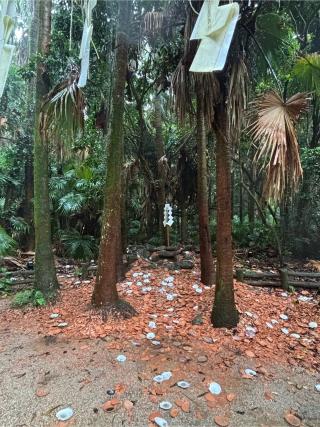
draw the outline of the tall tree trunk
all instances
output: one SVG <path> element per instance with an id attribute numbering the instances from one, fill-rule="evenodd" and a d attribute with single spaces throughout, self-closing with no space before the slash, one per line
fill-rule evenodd
<path id="1" fill-rule="evenodd" d="M 53 298 L 58 287 L 53 254 L 51 238 L 51 230 L 49 200 L 48 179 L 48 141 L 44 132 L 40 129 L 42 115 L 41 110 L 41 106 L 44 96 L 48 93 L 49 87 L 45 64 L 42 59 L 48 54 L 50 46 L 51 22 L 51 10 L 52 4 L 51 0 L 37 0 L 35 13 L 37 14 L 39 27 L 38 38 L 38 53 L 41 58 L 37 63 L 36 86 L 35 123 L 34 150 L 34 212 L 35 234 L 35 286 L 39 289 L 49 298 Z"/>
<path id="2" fill-rule="evenodd" d="M 240 223 L 243 224 L 243 179 L 242 164 L 240 148 L 239 149 L 239 213 Z"/>
<path id="3" fill-rule="evenodd" d="M 232 237 L 231 206 L 231 170 L 230 147 L 230 140 L 228 134 L 228 115 L 225 96 L 215 108 L 214 128 L 216 136 L 216 169 L 217 203 L 217 257 L 215 297 L 211 319 L 214 327 L 235 327 L 238 322 L 238 313 L 235 304 L 233 282 L 233 260 Z"/>
<path id="4" fill-rule="evenodd" d="M 197 199 L 199 215 L 199 227 L 200 249 L 201 281 L 205 286 L 212 286 L 214 279 L 214 268 L 212 256 L 211 241 L 209 222 L 208 199 L 207 161 L 206 151 L 207 147 L 207 139 L 205 121 L 203 110 L 203 97 L 204 95 L 198 87 L 197 92 Z"/>
<path id="5" fill-rule="evenodd" d="M 253 180 L 248 183 L 250 189 L 253 194 L 255 193 L 254 183 L 256 182 L 256 172 L 254 162 L 254 155 L 253 150 L 250 150 L 250 155 L 249 153 L 250 159 L 250 174 Z M 248 200 L 248 219 L 251 226 L 252 231 L 253 230 L 255 221 L 255 203 L 253 199 L 254 198 L 249 197 Z"/>
<path id="6" fill-rule="evenodd" d="M 184 244 L 186 243 L 187 237 L 187 210 L 186 205 L 183 200 L 180 204 L 181 212 L 181 243 Z"/>
<path id="7" fill-rule="evenodd" d="M 118 301 L 119 298 L 116 285 L 119 277 L 119 269 L 122 263 L 121 215 L 122 195 L 121 175 L 123 163 L 123 123 L 124 111 L 125 89 L 127 70 L 128 46 L 128 37 L 125 30 L 128 28 L 129 8 L 129 1 L 123 0 L 119 2 L 119 21 L 117 33 L 115 66 L 114 73 L 115 77 L 112 100 L 112 112 L 110 132 L 107 143 L 107 169 L 104 194 L 104 206 L 102 222 L 102 230 L 99 254 L 98 268 L 94 290 L 92 297 L 93 304 L 97 306 L 101 306 Z"/>
<path id="8" fill-rule="evenodd" d="M 29 82 L 27 89 L 27 103 L 26 108 L 29 119 L 28 119 L 30 130 L 26 139 L 26 153 L 25 166 L 24 189 L 23 212 L 23 217 L 29 226 L 29 232 L 25 235 L 21 245 L 25 251 L 33 250 L 35 246 L 35 242 L 33 218 L 34 176 L 33 165 L 33 137 L 31 130 L 35 121 L 35 105 L 36 83 L 35 77 L 32 77 Z M 37 11 L 35 0 L 31 0 L 30 5 L 32 9 L 32 18 L 29 29 L 28 50 L 28 61 L 32 60 L 37 51 L 37 44 L 39 27 L 37 24 L 38 20 Z"/>
<path id="9" fill-rule="evenodd" d="M 29 230 L 23 238 L 21 244 L 22 248 L 26 251 L 30 251 L 34 249 L 35 242 L 34 241 L 33 213 L 33 209 L 32 202 L 34 193 L 33 190 L 33 169 L 32 146 L 32 141 L 31 142 L 28 137 L 27 150 L 25 163 L 24 186 L 23 214 L 23 218 L 29 226 Z"/>
<path id="10" fill-rule="evenodd" d="M 164 165 L 161 159 L 165 154 L 164 144 L 163 140 L 162 131 L 162 122 L 161 105 L 161 101 L 159 95 L 155 96 L 154 104 L 155 120 L 154 119 L 155 133 L 155 147 L 157 166 L 157 176 L 158 180 L 157 197 L 158 213 L 159 231 L 159 235 L 165 245 L 165 229 L 163 225 L 164 215 L 165 193 L 165 174 Z"/>

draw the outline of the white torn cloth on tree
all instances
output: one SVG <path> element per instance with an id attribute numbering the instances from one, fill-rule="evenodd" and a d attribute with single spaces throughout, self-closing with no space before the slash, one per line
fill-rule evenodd
<path id="1" fill-rule="evenodd" d="M 88 76 L 90 59 L 90 47 L 92 35 L 93 28 L 92 21 L 92 9 L 97 5 L 97 0 L 84 0 L 84 7 L 85 19 L 80 50 L 79 58 L 81 59 L 81 68 L 79 80 L 78 87 L 83 87 L 86 85 Z"/>
<path id="2" fill-rule="evenodd" d="M 0 3 L 0 98 L 2 96 L 7 78 L 14 51 L 15 46 L 8 43 L 9 39 L 14 27 L 16 13 L 15 0 L 1 0 Z"/>
<path id="3" fill-rule="evenodd" d="M 190 72 L 204 72 L 221 71 L 224 67 L 236 25 L 239 15 L 239 7 L 238 3 L 233 3 L 221 6 L 219 6 L 219 0 L 205 0 L 201 9 L 190 39 L 201 39 L 199 47 L 190 68 Z"/>

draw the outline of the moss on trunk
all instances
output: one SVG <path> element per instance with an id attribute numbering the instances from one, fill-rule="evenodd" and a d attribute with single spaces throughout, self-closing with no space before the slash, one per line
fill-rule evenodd
<path id="1" fill-rule="evenodd" d="M 48 142 L 45 135 L 40 129 L 41 117 L 41 107 L 43 99 L 49 90 L 45 64 L 42 59 L 37 62 L 36 89 L 35 122 L 34 145 L 34 214 L 35 236 L 35 287 L 41 290 L 48 299 L 54 298 L 58 287 L 53 254 L 51 238 L 51 231 L 48 182 Z M 48 54 L 50 45 L 51 23 L 51 8 L 52 4 L 50 0 L 43 1 L 39 0 L 36 3 L 36 8 L 35 12 L 38 19 L 39 30 L 38 35 L 38 52 L 42 58 Z"/>
<path id="2" fill-rule="evenodd" d="M 121 214 L 122 198 L 122 187 L 121 182 L 122 178 L 123 156 L 123 126 L 125 89 L 127 70 L 128 46 L 128 37 L 126 33 L 126 29 L 128 25 L 129 11 L 129 2 L 125 0 L 119 2 L 119 22 L 117 34 L 114 76 L 115 76 L 112 100 L 112 114 L 109 134 L 107 138 L 107 169 L 104 194 L 104 207 L 102 221 L 102 229 L 97 274 L 96 281 L 92 298 L 92 303 L 96 306 L 103 306 L 109 303 L 116 303 L 119 299 L 116 284 L 121 276 L 122 264 Z"/>
<path id="3" fill-rule="evenodd" d="M 214 129 L 216 136 L 216 174 L 217 196 L 217 256 L 215 297 L 211 319 L 213 326 L 230 328 L 236 326 L 239 318 L 234 299 L 233 274 L 232 224 L 231 213 L 231 169 L 230 146 L 229 132 L 227 110 L 225 99 L 222 95 L 222 101 L 216 106 L 215 111 Z"/>
<path id="4" fill-rule="evenodd" d="M 197 198 L 199 217 L 200 258 L 201 274 L 201 282 L 210 287 L 214 282 L 214 268 L 212 256 L 211 240 L 209 224 L 208 195 L 207 168 L 207 158 L 206 154 L 207 144 L 207 138 L 204 114 L 203 113 L 203 94 L 199 86 L 197 89 Z"/>

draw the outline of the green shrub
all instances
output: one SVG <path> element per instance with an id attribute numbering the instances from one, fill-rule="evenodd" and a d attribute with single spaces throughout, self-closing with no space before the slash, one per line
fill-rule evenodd
<path id="1" fill-rule="evenodd" d="M 237 247 L 254 247 L 258 249 L 265 249 L 268 247 L 276 247 L 274 232 L 270 225 L 266 225 L 260 222 L 255 222 L 254 225 L 250 224 L 247 217 L 241 224 L 239 217 L 235 216 L 233 219 L 232 228 L 233 239 Z"/>
<path id="2" fill-rule="evenodd" d="M 14 298 L 12 304 L 15 307 L 22 307 L 26 305 L 40 306 L 44 306 L 46 304 L 46 300 L 42 292 L 38 290 L 27 289 L 29 290 L 24 290 L 17 293 Z"/>
<path id="3" fill-rule="evenodd" d="M 10 272 L 8 272 L 6 268 L 0 268 L 0 272 L 2 275 L 2 277 L 0 279 L 0 293 L 5 293 L 9 291 L 10 291 L 10 287 L 12 283 L 11 280 L 10 276 L 11 276 Z"/>

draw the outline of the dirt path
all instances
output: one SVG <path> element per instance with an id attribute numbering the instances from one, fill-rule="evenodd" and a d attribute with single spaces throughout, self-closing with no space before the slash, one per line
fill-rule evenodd
<path id="1" fill-rule="evenodd" d="M 221 353 L 206 354 L 208 360 L 201 364 L 202 368 L 193 369 L 199 366 L 197 349 L 183 349 L 177 341 L 174 346 L 178 350 L 174 353 L 156 349 L 152 346 L 138 347 L 131 343 L 123 343 L 123 354 L 127 355 L 127 361 L 121 364 L 115 360 L 120 351 L 107 349 L 107 340 L 70 340 L 63 337 L 46 337 L 18 332 L 7 326 L 0 334 L 1 365 L 0 386 L 0 425 L 8 427 L 19 426 L 59 426 L 54 414 L 62 407 L 71 406 L 76 413 L 70 421 L 59 425 L 91 426 L 125 426 L 144 427 L 150 425 L 149 416 L 152 412 L 159 411 L 159 401 L 164 400 L 174 403 L 178 398 L 190 402 L 190 413 L 180 412 L 176 418 L 171 418 L 168 412 L 160 409 L 161 416 L 167 420 L 170 426 L 214 426 L 214 415 L 226 415 L 230 420 L 230 426 L 287 426 L 283 417 L 286 410 L 291 410 L 300 416 L 303 421 L 302 425 L 315 427 L 320 425 L 319 396 L 314 387 L 319 378 L 306 372 L 300 368 L 290 368 L 277 365 L 264 366 L 262 372 L 254 379 L 241 378 L 238 370 L 251 365 L 251 361 L 241 355 L 235 355 L 232 364 L 224 369 L 219 368 L 222 354 L 225 361 L 231 360 L 228 348 L 221 349 Z M 162 389 L 163 394 L 153 396 L 148 391 L 154 383 L 152 379 L 156 372 L 155 361 L 165 369 L 175 372 L 191 383 L 190 389 L 183 390 L 174 385 Z M 110 414 L 101 409 L 102 404 L 110 398 L 106 390 L 115 388 L 123 383 L 125 391 L 117 396 L 122 403 L 127 399 L 135 403 L 131 415 L 119 404 Z M 224 393 L 235 393 L 234 401 L 228 402 L 225 397 L 210 404 L 203 395 L 207 390 L 205 384 L 208 379 L 218 382 Z M 36 395 L 36 391 L 49 394 L 41 398 Z"/>

